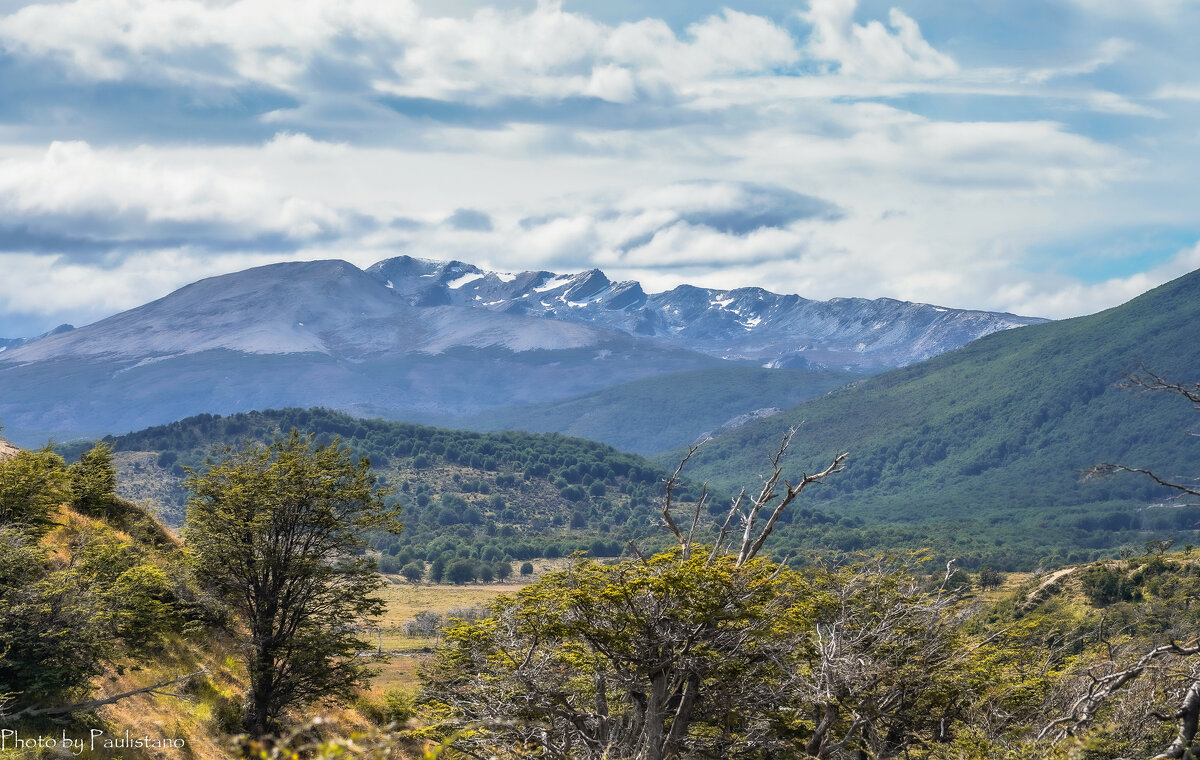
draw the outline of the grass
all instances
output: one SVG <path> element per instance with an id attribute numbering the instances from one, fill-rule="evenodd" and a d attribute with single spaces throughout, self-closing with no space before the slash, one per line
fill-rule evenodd
<path id="1" fill-rule="evenodd" d="M 394 687 L 411 691 L 417 688 L 417 669 L 430 656 L 437 643 L 437 638 L 407 636 L 402 631 L 403 625 L 424 610 L 444 615 L 454 610 L 483 606 L 502 594 L 514 594 L 547 572 L 565 568 L 567 559 L 534 560 L 535 574 L 522 578 L 515 574 L 521 563 L 514 563 L 514 580 L 498 583 L 456 585 L 423 583 L 415 585 L 398 576 L 385 576 L 389 582 L 381 592 L 387 608 L 378 631 L 367 636 L 375 645 L 382 641 L 382 648 L 391 654 L 378 666 L 379 672 L 372 682 L 371 693 L 378 695 Z"/>
<path id="2" fill-rule="evenodd" d="M 381 622 L 386 637 L 388 628 L 398 628 L 422 611 L 432 611 L 443 615 L 451 610 L 481 606 L 502 594 L 513 594 L 548 572 L 565 569 L 568 559 L 538 559 L 532 561 L 534 572 L 532 576 L 521 577 L 517 573 L 522 562 L 512 562 L 513 574 L 508 581 L 500 583 L 476 583 L 460 585 L 427 583 L 413 584 L 396 575 L 385 576 L 389 582 L 381 594 L 388 608 Z"/>

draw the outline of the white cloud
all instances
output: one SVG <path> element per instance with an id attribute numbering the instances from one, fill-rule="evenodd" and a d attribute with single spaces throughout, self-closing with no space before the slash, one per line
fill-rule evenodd
<path id="1" fill-rule="evenodd" d="M 295 0 L 283 14 L 275 0 L 234 0 L 230 2 L 191 0 L 74 0 L 60 4 L 29 6 L 0 19 L 0 40 L 23 55 L 55 58 L 72 63 L 78 76 L 103 80 L 167 79 L 182 82 L 253 82 L 301 93 L 313 83 L 303 78 L 318 55 L 336 59 L 369 75 L 376 91 L 411 97 L 488 102 L 507 97 L 557 98 L 590 96 L 619 103 L 631 102 L 641 92 L 655 93 L 708 76 L 764 71 L 795 61 L 798 54 L 790 34 L 767 19 L 730 10 L 690 25 L 679 38 L 663 22 L 650 20 L 607 27 L 581 14 L 562 11 L 561 3 L 544 0 L 527 13 L 482 8 L 468 18 L 426 16 L 409 0 L 350 0 L 333 4 L 317 0 Z M 205 53 L 214 51 L 233 71 L 223 72 Z"/>
<path id="2" fill-rule="evenodd" d="M 1151 97 L 1157 99 L 1169 100 L 1200 101 L 1200 84 L 1166 84 L 1158 87 L 1154 92 Z"/>
<path id="3" fill-rule="evenodd" d="M 334 143 L 317 140 L 302 132 L 281 131 L 275 134 L 263 147 L 268 154 L 274 154 L 294 160 L 339 158 L 346 155 L 349 149 L 348 145 L 344 143 Z"/>
<path id="4" fill-rule="evenodd" d="M 209 236 L 236 239 L 271 233 L 302 239 L 338 229 L 342 223 L 338 211 L 320 202 L 288 196 L 270 188 L 261 178 L 231 175 L 204 165 L 166 165 L 140 151 L 95 150 L 85 142 L 53 142 L 42 155 L 0 161 L 0 217 L 43 234 L 79 235 L 90 239 L 115 241 L 169 235 L 181 229 L 200 237 Z"/>
<path id="5" fill-rule="evenodd" d="M 1189 197 L 1197 162 L 1178 133 L 1194 134 L 1188 102 L 1200 98 L 1184 64 L 1160 70 L 1145 63 L 1160 52 L 1136 13 L 1181 13 L 1185 3 L 1155 0 L 1148 6 L 1105 0 L 1070 0 L 1095 12 L 1087 28 L 1064 29 L 1049 46 L 1037 37 L 1001 52 L 1003 38 L 981 53 L 966 29 L 960 39 L 926 2 L 915 20 L 899 7 L 875 18 L 855 0 L 813 0 L 801 14 L 806 26 L 731 9 L 703 17 L 600 22 L 573 3 L 507 3 L 507 11 L 469 0 L 455 17 L 435 3 L 406 0 L 296 0 L 283 13 L 277 0 L 68 0 L 32 5 L 0 18 L 0 46 L 29 70 L 56 77 L 61 62 L 70 73 L 65 88 L 124 85 L 199 109 L 196 129 L 156 145 L 133 121 L 95 128 L 87 106 L 56 102 L 47 112 L 55 132 L 85 139 L 46 146 L 35 124 L 0 150 L 0 226 L 74 235 L 122 246 L 99 266 L 84 257 L 54 259 L 58 287 L 107 306 L 167 287 L 132 273 L 123 256 L 180 268 L 178 284 L 210 272 L 211 253 L 272 240 L 284 254 L 247 251 L 225 265 L 295 256 L 340 257 L 362 264 L 397 253 L 463 259 L 508 269 L 605 267 L 658 288 L 680 283 L 759 285 L 815 297 L 884 296 L 1060 316 L 1137 288 L 1134 278 L 1098 285 L 1028 272 L 1027 250 L 1124 227 L 1195 224 Z M 754 226 L 782 196 L 748 190 L 755 184 L 830 200 L 847 218 L 797 218 Z M 493 230 L 455 230 L 439 223 L 458 208 L 478 209 L 492 220 Z M 88 271 L 120 297 L 115 302 L 87 284 Z M 262 99 L 273 112 L 255 117 L 263 88 L 288 91 Z M 136 285 L 122 290 L 111 272 L 124 272 Z M 1110 114 L 1156 117 L 1156 121 L 1105 118 Z M 34 277 L 31 263 L 11 276 Z M 402 102 L 388 95 L 443 102 Z"/>
<path id="6" fill-rule="evenodd" d="M 1004 296 L 1018 309 L 1036 308 L 1048 316 L 1061 317 L 1092 313 L 1127 301 L 1157 286 L 1200 268 L 1200 242 L 1194 246 L 1181 250 L 1160 265 L 1127 276 L 1110 278 L 1096 283 L 1083 283 L 1066 276 L 1032 277 L 1010 286 Z"/>
<path id="7" fill-rule="evenodd" d="M 852 21 L 858 0 L 811 0 L 810 10 L 800 14 L 813 28 L 805 51 L 811 58 L 836 64 L 840 73 L 845 76 L 881 80 L 893 80 L 911 78 L 935 78 L 956 72 L 959 66 L 951 57 L 936 50 L 922 36 L 917 22 L 896 7 L 889 11 L 889 29 L 875 19 L 862 26 Z"/>
<path id="8" fill-rule="evenodd" d="M 1037 68 L 1023 73 L 1022 78 L 1025 82 L 1041 84 L 1056 78 L 1077 76 L 1090 74 L 1112 65 L 1133 52 L 1136 46 L 1128 40 L 1114 37 L 1104 41 L 1090 58 L 1075 63 L 1052 67 Z"/>
<path id="9" fill-rule="evenodd" d="M 126 309 L 134 308 L 199 279 L 284 260 L 313 258 L 305 254 L 286 256 L 253 252 L 215 255 L 185 247 L 138 252 L 103 266 L 87 262 L 76 262 L 60 256 L 6 253 L 0 255 L 6 276 L 0 279 L 0 310 L 10 313 L 53 314 L 60 321 L 70 321 L 78 326 Z"/>
<path id="10" fill-rule="evenodd" d="M 215 49 L 232 55 L 230 65 L 241 78 L 281 87 L 290 87 L 295 76 L 304 69 L 315 53 L 329 49 L 333 42 L 344 37 L 369 42 L 401 40 L 419 15 L 411 0 L 342 0 L 335 5 L 319 0 L 290 0 L 285 9 L 273 0 L 235 0 L 231 3 L 196 0 L 75 0 L 64 3 L 28 6 L 0 20 L 0 37 L 12 48 L 29 54 L 57 56 L 73 63 L 80 75 L 93 79 L 168 78 L 183 80 L 223 78 L 213 66 L 202 67 L 188 55 Z"/>
<path id="11" fill-rule="evenodd" d="M 1159 110 L 1135 103 L 1115 93 L 1099 91 L 1088 95 L 1086 101 L 1088 107 L 1095 112 L 1146 117 L 1162 119 L 1168 118 L 1167 114 Z"/>

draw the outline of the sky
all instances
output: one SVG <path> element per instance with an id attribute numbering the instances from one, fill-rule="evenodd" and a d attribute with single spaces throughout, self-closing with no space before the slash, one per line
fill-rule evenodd
<path id="1" fill-rule="evenodd" d="M 152 300 L 196 279 L 277 261 L 342 258 L 362 267 L 394 255 L 460 260 L 498 271 L 603 269 L 613 279 L 637 279 L 653 292 L 686 283 L 715 288 L 755 286 L 811 298 L 882 297 L 1058 318 L 1101 311 L 1200 266 L 1200 231 L 1196 187 L 1200 166 L 1200 0 L 896 0 L 745 0 L 741 2 L 596 0 L 72 0 L 34 3 L 0 0 L 0 337 L 32 336 L 65 322 L 81 325 Z"/>

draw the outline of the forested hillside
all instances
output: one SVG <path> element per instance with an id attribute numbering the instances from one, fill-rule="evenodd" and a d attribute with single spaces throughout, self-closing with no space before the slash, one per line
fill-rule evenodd
<path id="1" fill-rule="evenodd" d="M 404 533 L 399 537 L 379 536 L 375 546 L 384 552 L 383 567 L 392 571 L 414 560 L 432 563 L 461 556 L 492 563 L 505 559 L 565 556 L 577 550 L 600 556 L 619 556 L 629 539 L 656 534 L 655 517 L 665 471 L 644 459 L 595 442 L 555 434 L 487 433 L 446 430 L 403 423 L 360 419 L 322 409 L 288 409 L 226 416 L 204 415 L 122 436 L 107 438 L 121 467 L 125 493 L 136 500 L 170 495 L 170 502 L 162 505 L 164 519 L 178 526 L 186 493 L 180 486 L 187 468 L 201 468 L 217 446 L 237 446 L 246 441 L 266 441 L 292 430 L 314 434 L 319 444 L 339 438 L 358 456 L 366 456 L 403 510 Z M 86 443 L 64 448 L 69 457 Z M 151 458 L 134 452 L 154 452 Z"/>
<path id="2" fill-rule="evenodd" d="M 1124 375 L 1143 365 L 1170 380 L 1187 383 L 1200 378 L 1200 345 L 1193 326 L 1200 322 L 1200 275 L 1199 271 L 1162 286 L 1122 306 L 1091 316 L 1000 332 L 923 363 L 885 373 L 720 436 L 694 456 L 690 475 L 732 488 L 757 468 L 762 452 L 790 426 L 802 425 L 791 455 L 801 468 L 842 447 L 852 451 L 845 474 L 812 494 L 813 506 L 838 518 L 840 526 L 784 528 L 781 544 L 854 550 L 931 545 L 948 556 L 1014 568 L 1052 565 L 1109 555 L 1122 545 L 1169 534 L 1186 542 L 1199 518 L 1192 510 L 1154 508 L 1171 493 L 1139 478 L 1082 479 L 1083 472 L 1102 461 L 1152 468 L 1167 476 L 1193 476 L 1200 457 L 1200 438 L 1186 434 L 1195 425 L 1186 401 L 1177 396 L 1139 392 L 1124 385 Z M 664 466 L 677 459 L 678 451 L 658 457 Z"/>
<path id="3" fill-rule="evenodd" d="M 81 744 L 65 748 L 59 756 L 124 757 L 134 760 L 162 757 L 217 758 L 226 756 L 224 735 L 235 728 L 245 672 L 227 658 L 231 648 L 228 613 L 188 571 L 178 539 L 138 507 L 114 495 L 115 476 L 104 448 L 92 449 L 72 466 L 51 450 L 17 451 L 0 446 L 0 730 L 4 730 L 4 757 L 49 756 L 20 752 L 16 740 L 73 739 Z M 127 729 L 150 743 L 105 752 L 103 742 L 124 740 Z"/>

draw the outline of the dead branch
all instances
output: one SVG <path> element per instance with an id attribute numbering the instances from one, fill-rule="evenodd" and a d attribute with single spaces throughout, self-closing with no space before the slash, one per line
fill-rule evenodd
<path id="1" fill-rule="evenodd" d="M 678 485 L 679 477 L 685 465 L 704 442 L 690 447 L 687 453 L 682 459 L 673 474 L 665 480 L 665 494 L 662 512 L 665 523 L 678 540 L 682 553 L 682 559 L 687 560 L 690 555 L 690 531 L 688 537 L 685 537 L 674 520 L 671 514 L 672 499 L 674 492 Z M 697 510 L 698 515 L 700 506 L 698 503 Z"/>
<path id="2" fill-rule="evenodd" d="M 1064 739 L 1089 725 L 1098 709 L 1124 687 L 1138 678 L 1159 660 L 1169 655 L 1186 656 L 1200 654 L 1200 647 L 1194 642 L 1186 647 L 1173 643 L 1157 647 L 1146 653 L 1130 667 L 1098 676 L 1088 672 L 1091 681 L 1086 692 L 1073 704 L 1069 715 L 1057 719 L 1046 725 L 1038 735 L 1039 740 L 1053 736 L 1056 741 Z"/>
<path id="3" fill-rule="evenodd" d="M 1170 382 L 1146 367 L 1144 363 L 1139 362 L 1139 371 L 1135 373 L 1130 373 L 1125 376 L 1128 386 L 1137 387 L 1149 392 L 1165 392 L 1177 394 L 1200 406 L 1200 383 L 1189 386 Z"/>
<path id="4" fill-rule="evenodd" d="M 776 486 L 782 475 L 780 461 L 795 430 L 794 427 L 785 437 L 777 454 L 772 460 L 773 471 L 759 497 L 752 505 L 748 517 L 737 564 L 739 566 L 752 559 L 757 555 L 774 528 L 781 514 L 808 485 L 817 482 L 843 470 L 845 460 L 850 456 L 848 452 L 835 453 L 832 463 L 823 470 L 812 475 L 804 474 L 796 486 L 784 480 L 785 491 L 780 503 L 775 507 L 757 538 L 750 540 L 754 519 L 758 512 L 778 496 Z"/>
<path id="5" fill-rule="evenodd" d="M 88 711 L 132 697 L 143 694 L 150 694 L 180 698 L 186 698 L 182 695 L 159 690 L 189 680 L 197 675 L 201 675 L 204 671 L 198 671 L 175 679 L 158 683 L 104 698 L 62 706 L 41 708 L 37 707 L 30 707 L 14 713 L 0 714 L 0 722 L 11 722 L 27 718 L 62 715 L 75 712 Z"/>
<path id="6" fill-rule="evenodd" d="M 1179 729 L 1176 737 L 1168 748 L 1162 753 L 1156 756 L 1151 760 L 1181 760 L 1192 757 L 1190 749 L 1195 738 L 1200 720 L 1200 680 L 1193 680 L 1182 701 L 1180 709 L 1173 715 L 1166 718 L 1179 720 Z"/>
<path id="7" fill-rule="evenodd" d="M 745 490 L 743 488 L 733 502 L 708 558 L 706 565 L 710 565 L 719 556 L 724 552 L 725 543 L 727 539 L 729 527 L 735 515 L 741 514 L 741 508 L 745 498 Z"/>
<path id="8" fill-rule="evenodd" d="M 1148 477 L 1160 485 L 1191 495 L 1200 496 L 1200 488 L 1186 485 L 1166 480 L 1149 470 L 1108 463 L 1102 463 L 1089 468 L 1084 474 L 1084 481 L 1094 478 L 1105 478 L 1121 472 L 1134 473 Z"/>

